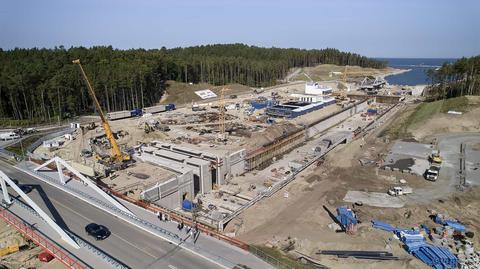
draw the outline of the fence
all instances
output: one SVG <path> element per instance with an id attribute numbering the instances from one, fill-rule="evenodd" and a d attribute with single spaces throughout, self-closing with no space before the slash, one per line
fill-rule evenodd
<path id="1" fill-rule="evenodd" d="M 2 218 L 16 229 L 22 234 L 26 237 L 32 241 L 37 245 L 41 247 L 52 255 L 66 266 L 73 269 L 82 269 L 87 268 L 86 266 L 66 253 L 56 245 L 45 238 L 38 233 L 28 225 L 10 213 L 6 210 L 2 208 L 0 211 L 0 217 Z"/>
<path id="2" fill-rule="evenodd" d="M 286 264 L 282 262 L 268 254 L 256 247 L 252 246 L 250 246 L 249 251 L 256 256 L 261 259 L 268 263 L 276 268 L 283 269 L 295 269 L 294 267 Z"/>
<path id="3" fill-rule="evenodd" d="M 69 128 L 56 132 L 48 134 L 40 138 L 26 148 L 27 154 L 32 154 L 34 150 L 38 147 L 45 141 L 50 140 L 57 137 L 62 136 L 66 134 L 70 134 L 74 132 L 75 130 L 76 129 Z"/>

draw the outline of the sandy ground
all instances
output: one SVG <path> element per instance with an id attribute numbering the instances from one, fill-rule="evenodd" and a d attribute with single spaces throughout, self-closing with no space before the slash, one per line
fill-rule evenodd
<path id="1" fill-rule="evenodd" d="M 0 248 L 1 248 L 15 244 L 19 244 L 20 247 L 25 249 L 20 251 L 0 257 L 0 267 L 7 266 L 4 268 L 10 268 L 14 269 L 21 268 L 65 268 L 62 264 L 58 262 L 52 261 L 47 264 L 41 262 L 37 259 L 37 255 L 42 252 L 42 249 L 39 247 L 29 243 L 24 237 L 2 219 L 0 221 Z M 48 267 L 54 264 L 56 264 L 56 267 Z"/>
<path id="2" fill-rule="evenodd" d="M 310 81 L 310 78 L 315 81 L 336 80 L 343 80 L 344 74 L 346 69 L 346 75 L 347 79 L 369 76 L 377 76 L 384 77 L 388 75 L 396 74 L 408 71 L 408 70 L 395 69 L 390 67 L 381 69 L 367 68 L 356 66 L 348 66 L 348 67 L 329 64 L 323 64 L 313 67 L 307 67 L 298 69 L 291 73 L 288 77 L 289 80 L 299 80 Z M 307 74 L 308 76 L 304 75 Z"/>
<path id="3" fill-rule="evenodd" d="M 370 220 L 377 219 L 388 222 L 399 227 L 411 228 L 423 223 L 431 227 L 435 224 L 427 217 L 433 212 L 440 212 L 461 220 L 477 235 L 480 231 L 480 227 L 475 220 L 480 218 L 480 213 L 477 209 L 480 204 L 480 196 L 479 187 L 475 187 L 465 192 L 449 192 L 440 200 L 418 203 L 408 203 L 402 208 L 378 208 L 366 206 L 356 207 L 358 218 L 364 222 L 359 225 L 355 235 L 347 235 L 343 233 L 337 233 L 327 226 L 333 222 L 324 209 L 324 205 L 333 211 L 340 205 L 350 205 L 342 200 L 348 190 L 371 191 L 385 192 L 392 183 L 399 179 L 405 179 L 412 188 L 427 188 L 432 185 L 419 176 L 402 174 L 398 172 L 388 172 L 377 169 L 375 165 L 361 166 L 357 159 L 364 158 L 379 161 L 392 145 L 392 141 L 377 137 L 383 129 L 378 129 L 364 140 L 360 139 L 337 149 L 330 153 L 322 166 L 305 171 L 294 181 L 275 195 L 261 202 L 244 212 L 238 220 L 232 221 L 229 226 L 238 228 L 239 238 L 250 243 L 280 246 L 290 237 L 295 241 L 295 249 L 319 260 L 322 264 L 335 268 L 393 268 L 430 268 L 402 249 L 398 240 L 392 239 L 392 234 L 371 228 Z M 401 261 L 361 261 L 350 259 L 340 259 L 329 256 L 321 256 L 314 253 L 321 249 L 372 250 L 391 250 L 395 255 L 400 257 Z M 477 236 L 474 241 L 478 250 L 479 237 Z"/>
<path id="4" fill-rule="evenodd" d="M 434 116 L 433 120 L 431 120 L 417 124 L 408 130 L 412 133 L 416 140 L 423 140 L 428 137 L 439 133 L 446 133 L 469 132 L 476 132 L 480 131 L 480 121 L 478 120 L 480 116 L 480 107 L 479 107 L 461 115 L 453 115 L 445 113 L 438 114 Z"/>

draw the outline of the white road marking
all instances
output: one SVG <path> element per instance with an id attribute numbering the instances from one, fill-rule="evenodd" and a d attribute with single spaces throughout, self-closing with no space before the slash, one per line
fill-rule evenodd
<path id="1" fill-rule="evenodd" d="M 158 257 L 144 250 L 133 244 L 127 240 L 121 237 L 114 233 L 112 233 L 111 236 L 113 236 L 121 240 L 131 246 L 144 253 L 153 258 L 157 258 Z M 73 213 L 74 214 L 79 216 L 83 218 L 89 222 L 94 222 L 94 221 L 83 215 L 69 208 L 62 204 L 58 201 L 54 199 L 50 198 L 48 199 L 54 202 L 58 205 Z"/>
<path id="2" fill-rule="evenodd" d="M 168 265 L 169 268 L 172 269 L 176 269 L 178 268 L 172 265 Z"/>

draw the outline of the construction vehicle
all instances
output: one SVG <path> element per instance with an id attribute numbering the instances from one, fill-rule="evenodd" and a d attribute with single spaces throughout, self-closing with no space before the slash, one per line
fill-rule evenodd
<path id="1" fill-rule="evenodd" d="M 430 156 L 429 157 L 430 160 L 432 164 L 434 164 L 441 165 L 442 161 L 443 161 L 441 157 L 440 156 L 440 152 L 437 150 L 433 150 Z"/>
<path id="2" fill-rule="evenodd" d="M 155 130 L 153 126 L 152 126 L 147 122 L 145 122 L 144 125 L 144 132 L 147 134 L 151 132 L 154 132 Z"/>
<path id="3" fill-rule="evenodd" d="M 19 251 L 19 245 L 17 244 L 12 244 L 14 245 L 5 246 L 7 247 L 0 248 L 0 257 L 2 257 L 10 254 L 15 253 Z"/>
<path id="4" fill-rule="evenodd" d="M 81 64 L 79 59 L 73 60 L 73 63 L 78 65 L 80 69 L 83 78 L 87 86 L 89 94 L 93 100 L 96 107 L 98 113 L 101 119 L 102 125 L 105 131 L 105 133 L 110 143 L 112 152 L 111 159 L 113 163 L 127 162 L 131 160 L 130 155 L 126 154 L 121 151 L 117 142 L 114 137 L 113 133 L 109 124 L 104 114 L 100 104 L 96 96 L 93 88 L 90 83 L 86 74 Z"/>

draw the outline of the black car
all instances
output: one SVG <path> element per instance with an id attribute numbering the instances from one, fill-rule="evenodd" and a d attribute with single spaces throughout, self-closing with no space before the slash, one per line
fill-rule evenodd
<path id="1" fill-rule="evenodd" d="M 26 194 L 30 193 L 33 189 L 33 187 L 29 185 L 20 185 L 19 188 Z"/>
<path id="2" fill-rule="evenodd" d="M 94 223 L 89 223 L 85 228 L 86 233 L 91 236 L 92 236 L 97 240 L 102 240 L 107 238 L 111 233 L 107 227 Z"/>

